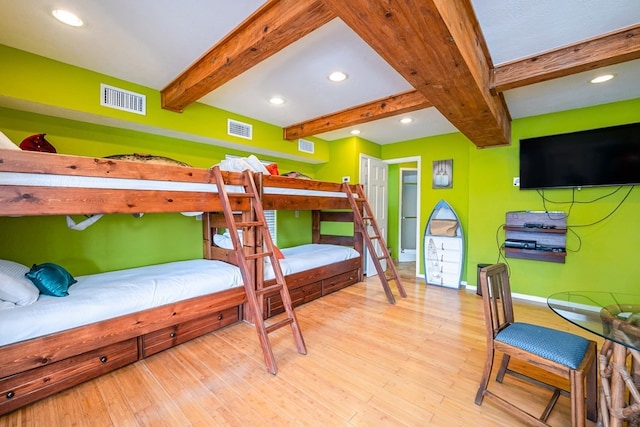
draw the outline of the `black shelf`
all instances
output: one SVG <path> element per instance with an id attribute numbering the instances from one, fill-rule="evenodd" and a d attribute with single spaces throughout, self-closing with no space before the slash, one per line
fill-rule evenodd
<path id="1" fill-rule="evenodd" d="M 510 258 L 514 258 L 534 260 L 541 261 L 561 263 L 565 263 L 566 253 L 565 251 L 560 252 L 556 252 L 545 250 L 525 249 L 506 247 L 504 247 L 505 255 Z"/>
<path id="2" fill-rule="evenodd" d="M 503 227 L 506 231 L 516 231 L 530 233 L 547 233 L 566 234 L 566 228 L 536 228 L 520 226 L 511 226 L 507 225 Z"/>

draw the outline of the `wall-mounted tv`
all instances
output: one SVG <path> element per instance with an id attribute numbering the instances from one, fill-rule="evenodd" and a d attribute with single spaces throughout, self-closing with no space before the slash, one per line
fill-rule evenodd
<path id="1" fill-rule="evenodd" d="M 523 139 L 520 142 L 520 189 L 528 189 L 629 185 L 640 183 L 640 123 L 623 125 L 563 134 Z"/>

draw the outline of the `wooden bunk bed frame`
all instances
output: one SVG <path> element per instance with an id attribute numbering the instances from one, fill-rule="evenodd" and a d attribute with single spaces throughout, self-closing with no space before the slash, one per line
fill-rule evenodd
<path id="1" fill-rule="evenodd" d="M 0 347 L 0 415 L 6 413 L 155 353 L 241 320 L 246 294 L 243 286 L 181 301 L 151 309 Z M 220 200 L 216 193 L 205 191 L 150 190 L 51 186 L 0 185 L 0 216 L 25 216 L 114 213 L 222 211 Z M 203 184 L 214 184 L 212 172 L 206 169 L 150 164 L 95 158 L 45 153 L 0 150 L 0 172 L 11 172 L 115 179 Z M 235 211 L 248 211 L 247 200 L 229 197 Z M 241 184 L 240 174 L 224 173 L 226 184 Z"/>
<path id="2" fill-rule="evenodd" d="M 239 287 L 211 294 L 0 347 L 0 415 L 4 414 L 78 384 L 199 336 L 244 319 L 252 322 L 245 289 Z M 207 169 L 35 152 L 0 150 L 0 173 L 8 172 L 128 180 L 138 183 L 149 182 L 198 184 L 197 190 L 118 188 L 96 188 L 85 186 L 0 184 L 0 216 L 84 215 L 120 213 L 185 212 L 203 212 L 203 251 L 205 259 L 218 259 L 238 266 L 238 253 L 216 247 L 212 241 L 212 232 L 228 226 L 220 197 L 202 186 L 216 184 L 212 170 Z M 348 199 L 337 196 L 345 191 L 342 184 L 254 174 L 264 210 L 312 210 L 313 243 L 325 243 L 351 246 L 363 254 L 362 231 L 356 223 Z M 362 256 L 289 276 L 285 280 L 294 306 L 307 302 L 362 280 Z M 333 236 L 320 233 L 323 221 L 354 222 L 354 236 Z M 266 294 L 260 310 L 265 318 L 284 311 L 280 294 Z M 247 218 L 252 209 L 247 198 L 229 194 L 229 201 L 236 217 Z M 242 251 L 246 254 L 257 253 L 261 244 L 259 233 L 245 233 Z M 313 196 L 269 193 L 270 188 L 312 190 L 323 194 Z M 245 181 L 241 173 L 221 172 L 225 185 L 242 186 Z M 256 278 L 263 277 L 262 263 L 255 263 L 252 268 Z"/>
<path id="3" fill-rule="evenodd" d="M 254 179 L 261 194 L 262 207 L 266 210 L 310 210 L 312 215 L 312 243 L 341 245 L 353 247 L 360 255 L 359 257 L 285 276 L 294 307 L 303 304 L 359 282 L 363 280 L 363 232 L 354 218 L 354 213 L 341 184 L 305 179 L 266 175 L 256 173 Z M 326 222 L 353 223 L 353 236 L 323 234 L 321 225 Z M 281 313 L 284 309 L 281 300 L 278 295 L 267 296 L 263 309 L 263 316 L 268 317 Z M 314 195 L 289 194 L 278 190 L 303 190 Z M 355 191 L 355 186 L 349 186 L 349 191 Z"/>
<path id="4" fill-rule="evenodd" d="M 354 219 L 354 214 L 341 184 L 305 179 L 266 175 L 254 172 L 254 181 L 259 192 L 262 206 L 264 210 L 310 210 L 312 217 L 312 243 L 329 244 L 353 247 L 361 256 L 285 276 L 286 282 L 294 307 L 300 305 L 359 282 L 363 279 L 362 263 L 363 245 L 362 231 Z M 224 216 L 216 212 L 209 212 L 203 219 L 203 238 L 205 258 L 225 261 L 233 264 L 235 255 L 233 251 L 218 247 L 214 242 L 213 236 L 227 227 Z M 265 295 L 264 305 L 260 309 L 265 319 L 285 311 L 280 295 L 275 292 Z M 354 233 L 350 236 L 323 234 L 320 226 L 326 222 L 353 223 Z M 245 232 L 243 244 L 248 253 L 256 253 L 261 243 L 259 237 Z M 250 310 L 244 310 L 244 321 L 253 322 Z M 263 272 L 258 264 L 255 274 L 257 278 L 263 277 Z M 268 287 L 274 283 L 274 279 L 264 282 L 263 286 Z M 297 194 L 299 190 L 305 194 Z"/>

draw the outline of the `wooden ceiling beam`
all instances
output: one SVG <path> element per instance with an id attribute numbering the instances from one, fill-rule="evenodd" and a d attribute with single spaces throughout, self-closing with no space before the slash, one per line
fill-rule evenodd
<path id="1" fill-rule="evenodd" d="M 284 139 L 289 140 L 293 140 L 310 136 L 376 120 L 421 109 L 432 107 L 432 103 L 425 98 L 420 92 L 414 90 L 400 94 L 381 99 L 337 112 L 319 117 L 303 122 L 286 127 L 283 130 Z"/>
<path id="2" fill-rule="evenodd" d="M 640 25 L 631 27 L 541 54 L 495 67 L 492 89 L 496 92 L 500 92 L 570 75 L 640 58 Z"/>
<path id="3" fill-rule="evenodd" d="M 429 0 L 399 0 L 391 2 L 387 0 L 324 0 L 341 19 L 427 99 L 457 128 L 478 147 L 505 145 L 510 143 L 510 117 L 503 97 L 490 93 L 492 64 L 486 53 L 485 43 L 469 1 Z"/>
<path id="4" fill-rule="evenodd" d="M 162 107 L 169 110 L 180 112 L 187 106 L 296 41 L 335 18 L 335 14 L 328 9 L 322 0 L 272 0 L 268 1 L 182 73 L 161 91 Z"/>

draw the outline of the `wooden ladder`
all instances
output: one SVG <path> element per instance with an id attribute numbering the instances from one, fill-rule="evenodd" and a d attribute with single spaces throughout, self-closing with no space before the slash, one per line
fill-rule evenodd
<path id="1" fill-rule="evenodd" d="M 248 302 L 268 370 L 272 374 L 277 374 L 277 367 L 269 339 L 268 334 L 283 327 L 290 325 L 298 353 L 306 354 L 306 348 L 297 319 L 293 310 L 291 299 L 280 265 L 274 251 L 274 245 L 264 215 L 264 211 L 260 202 L 252 173 L 246 169 L 242 174 L 244 193 L 234 193 L 233 197 L 243 197 L 249 200 L 251 207 L 251 216 L 250 220 L 243 218 L 238 222 L 234 216 L 227 190 L 219 166 L 214 166 L 213 171 L 230 235 L 237 258 L 237 264 L 241 271 Z M 263 312 L 265 296 L 279 291 L 286 314 L 285 318 L 269 325 L 265 323 Z M 263 268 L 256 268 L 258 262 L 264 262 L 263 258 L 269 258 L 275 275 L 275 284 L 264 288 Z M 238 228 L 242 229 L 244 233 L 255 233 L 256 241 L 255 252 L 247 254 L 239 235 Z M 252 268 L 250 262 L 254 263 Z"/>
<path id="2" fill-rule="evenodd" d="M 397 289 L 402 297 L 407 297 L 406 292 L 400 280 L 397 272 L 375 218 L 374 213 L 365 196 L 362 184 L 356 184 L 355 188 L 358 200 L 354 196 L 351 187 L 348 183 L 342 183 L 342 189 L 346 194 L 352 208 L 354 217 L 363 234 L 363 239 L 370 254 L 388 300 L 391 304 L 395 304 L 395 299 L 389 285 L 389 281 L 395 281 Z M 387 270 L 383 269 L 381 260 L 386 260 Z M 379 251 L 376 250 L 375 241 L 378 241 Z M 362 205 L 362 213 L 358 206 L 359 201 Z"/>

